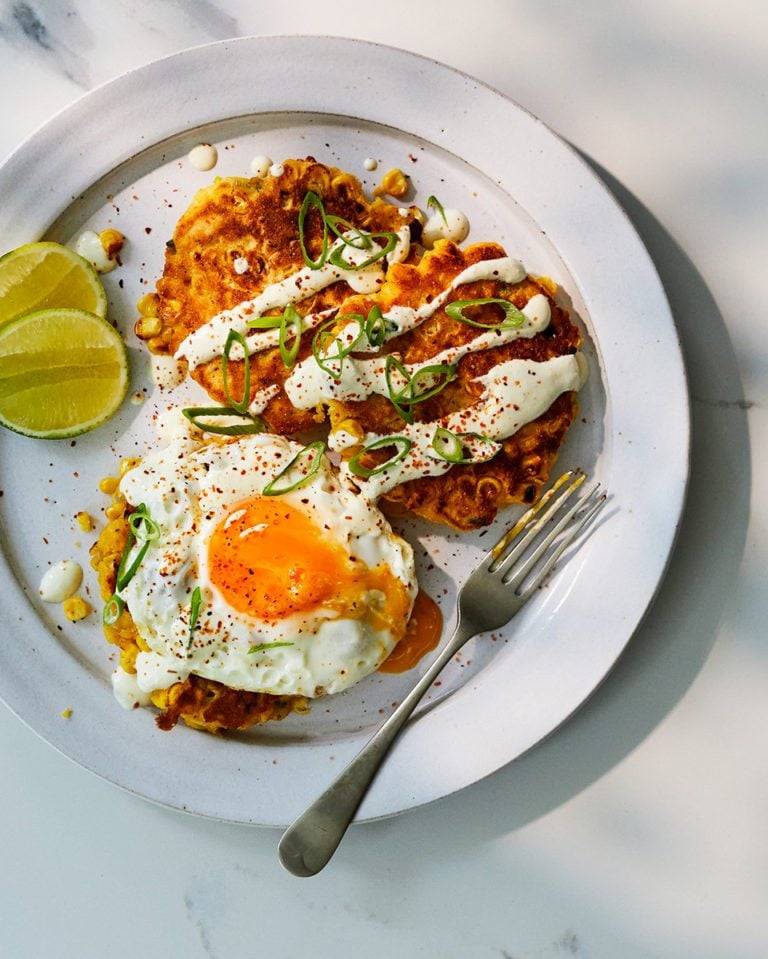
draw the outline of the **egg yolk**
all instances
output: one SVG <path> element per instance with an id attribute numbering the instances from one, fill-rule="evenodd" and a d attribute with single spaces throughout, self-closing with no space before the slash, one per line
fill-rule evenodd
<path id="1" fill-rule="evenodd" d="M 272 621 L 318 607 L 338 594 L 340 585 L 350 579 L 350 559 L 345 550 L 303 512 L 277 499 L 258 497 L 236 505 L 216 526 L 208 546 L 209 576 L 229 605 L 238 611 L 263 620 Z"/>
<path id="2" fill-rule="evenodd" d="M 441 609 L 430 596 L 422 590 L 419 590 L 405 633 L 386 660 L 379 667 L 379 671 L 389 673 L 401 673 L 413 668 L 421 658 L 436 647 L 441 639 L 443 622 Z"/>

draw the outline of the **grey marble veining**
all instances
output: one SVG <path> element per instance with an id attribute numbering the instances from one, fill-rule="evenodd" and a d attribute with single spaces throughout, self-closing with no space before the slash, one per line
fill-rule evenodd
<path id="1" fill-rule="evenodd" d="M 107 5 L 97 0 L 0 0 L 0 57 L 4 47 L 34 59 L 41 66 L 73 83 L 81 90 L 85 91 L 144 60 L 147 56 L 160 56 L 191 46 L 237 36 L 243 32 L 237 19 L 207 0 L 115 0 Z M 110 27 L 105 34 L 104 24 Z"/>
<path id="2" fill-rule="evenodd" d="M 94 45 L 94 33 L 73 7 L 52 2 L 39 2 L 24 0 L 4 0 L 0 6 L 0 41 L 9 45 L 54 67 L 58 72 L 84 90 L 93 84 L 87 55 Z"/>

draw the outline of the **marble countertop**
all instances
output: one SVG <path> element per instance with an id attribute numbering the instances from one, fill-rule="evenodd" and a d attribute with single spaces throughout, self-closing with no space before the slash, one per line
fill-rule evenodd
<path id="1" fill-rule="evenodd" d="M 6 865 L 0 883 L 0 955 L 21 959 L 51 955 L 87 959 L 174 955 L 220 959 L 265 951 L 284 956 L 427 956 L 439 959 L 763 959 L 768 941 L 768 862 L 766 858 L 768 791 L 768 649 L 765 642 L 768 508 L 756 478 L 766 473 L 768 360 L 759 298 L 766 263 L 768 16 L 753 0 L 734 0 L 724 18 L 720 5 L 683 0 L 607 3 L 396 0 L 374 10 L 346 0 L 327 5 L 159 0 L 69 0 L 0 0 L 0 158 L 84 92 L 135 66 L 190 46 L 234 36 L 305 33 L 357 37 L 402 47 L 458 67 L 513 98 L 569 140 L 592 164 L 625 209 L 653 258 L 676 318 L 688 370 L 693 416 L 692 479 L 677 546 L 655 603 L 614 670 L 582 710 L 549 739 L 512 765 L 454 796 L 389 820 L 354 827 L 327 870 L 312 880 L 298 880 L 283 871 L 276 857 L 277 832 L 200 820 L 151 805 L 88 774 L 51 749 L 4 707 L 0 707 L 0 840 Z"/>

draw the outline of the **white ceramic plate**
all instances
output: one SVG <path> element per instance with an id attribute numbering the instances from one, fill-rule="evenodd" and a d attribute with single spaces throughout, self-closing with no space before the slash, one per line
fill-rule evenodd
<path id="1" fill-rule="evenodd" d="M 86 96 L 40 129 L 0 169 L 0 235 L 7 250 L 42 236 L 68 242 L 84 228 L 118 227 L 128 237 L 123 267 L 105 278 L 111 316 L 129 341 L 135 389 L 148 395 L 143 405 L 127 403 L 111 423 L 75 441 L 41 442 L 3 433 L 0 512 L 6 631 L 0 650 L 0 693 L 11 708 L 47 741 L 100 776 L 156 802 L 223 820 L 273 825 L 289 823 L 343 767 L 413 681 L 413 675 L 372 677 L 341 696 L 318 701 L 309 717 L 295 717 L 242 737 L 215 738 L 182 728 L 161 734 L 148 710 L 125 713 L 112 698 L 109 677 L 115 662 L 96 621 L 71 624 L 36 595 L 46 565 L 72 555 L 88 570 L 87 549 L 93 538 L 80 532 L 73 515 L 83 508 L 98 516 L 106 503 L 96 486 L 122 456 L 141 453 L 153 436 L 146 421 L 170 400 L 152 391 L 146 354 L 131 334 L 136 300 L 151 288 L 162 267 L 165 241 L 194 191 L 212 178 L 190 168 L 185 155 L 197 142 L 216 142 L 221 160 L 213 173 L 247 175 L 252 156 L 312 156 L 356 173 L 371 187 L 393 165 L 411 175 L 414 200 L 424 206 L 430 193 L 470 215 L 472 240 L 498 239 L 534 273 L 551 275 L 567 293 L 585 329 L 592 376 L 581 398 L 582 411 L 561 454 L 562 465 L 581 465 L 603 482 L 612 495 L 610 509 L 574 558 L 505 630 L 469 644 L 404 734 L 359 811 L 361 820 L 385 816 L 433 800 L 476 781 L 522 754 L 565 720 L 603 679 L 638 625 L 661 580 L 681 515 L 688 470 L 689 421 L 685 378 L 675 327 L 657 275 L 634 230 L 600 181 L 568 146 L 524 109 L 466 75 L 407 53 L 353 40 L 290 37 L 241 39 L 193 49 L 126 75 Z M 493 537 L 442 535 L 414 523 L 404 531 L 415 542 L 423 583 L 441 603 L 450 626 L 456 587 Z M 377 158 L 380 171 L 366 174 L 364 158 Z M 96 602 L 95 578 L 87 570 L 89 589 Z"/>

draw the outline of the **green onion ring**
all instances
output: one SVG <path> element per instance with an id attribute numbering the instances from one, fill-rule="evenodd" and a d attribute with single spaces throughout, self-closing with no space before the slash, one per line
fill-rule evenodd
<path id="1" fill-rule="evenodd" d="M 266 485 L 262 491 L 262 496 L 273 496 L 290 492 L 304 485 L 316 474 L 319 469 L 326 444 L 320 440 L 307 445 L 289 462 L 287 466 Z M 307 470 L 299 479 L 288 485 L 280 485 L 279 481 L 283 479 L 287 480 L 290 473 L 306 457 L 310 458 Z"/>
<path id="2" fill-rule="evenodd" d="M 258 415 L 243 413 L 234 408 L 222 407 L 195 407 L 191 408 L 182 408 L 182 415 L 202 431 L 217 435 L 235 436 L 252 434 L 264 432 L 266 428 L 265 422 Z M 201 417 L 222 417 L 224 416 L 236 416 L 248 421 L 241 425 L 237 424 L 222 426 L 218 426 L 197 421 Z"/>
<path id="3" fill-rule="evenodd" d="M 236 330 L 230 329 L 227 336 L 221 362 L 223 386 L 225 394 L 231 408 L 235 409 L 240 415 L 247 415 L 247 411 L 250 400 L 250 367 L 249 356 L 246 342 L 243 336 Z M 234 400 L 230 392 L 228 380 L 228 366 L 230 352 L 235 341 L 240 344 L 244 353 L 244 375 L 243 398 L 238 401 Z"/>
<path id="4" fill-rule="evenodd" d="M 456 364 L 446 364 L 442 363 L 429 365 L 417 369 L 411 377 L 408 387 L 409 393 L 406 401 L 411 405 L 421 402 L 441 392 L 457 375 Z M 416 388 L 420 378 L 438 376 L 438 383 L 433 386 L 426 386 L 424 390 L 420 391 Z M 404 397 L 398 397 L 399 401 Z M 441 381 L 440 377 L 444 377 Z"/>
<path id="5" fill-rule="evenodd" d="M 409 423 L 413 423 L 413 406 L 441 392 L 457 375 L 455 364 L 434 364 L 422 367 L 411 375 L 401 361 L 393 354 L 388 354 L 385 361 L 385 377 L 390 400 L 402 419 Z M 400 390 L 393 387 L 391 377 L 394 368 L 407 380 L 405 384 Z M 437 385 L 427 386 L 419 392 L 418 385 L 420 380 L 432 376 L 438 377 Z"/>
<path id="6" fill-rule="evenodd" d="M 442 427 L 437 427 L 432 440 L 431 446 L 440 457 L 450 463 L 457 464 L 464 461 L 464 450 L 459 436 L 449 430 Z"/>
<path id="7" fill-rule="evenodd" d="M 437 427 L 431 444 L 436 453 L 443 459 L 453 464 L 463 464 L 467 465 L 483 461 L 467 457 L 462 444 L 461 440 L 474 439 L 479 440 L 485 443 L 496 444 L 494 440 L 480 433 L 470 432 L 455 433 L 442 427 Z"/>
<path id="8" fill-rule="evenodd" d="M 288 304 L 285 309 L 280 322 L 279 345 L 281 358 L 285 367 L 289 369 L 294 366 L 299 350 L 303 328 L 302 317 L 292 304 Z M 292 339 L 290 347 L 287 342 L 289 325 L 293 327 Z"/>
<path id="9" fill-rule="evenodd" d="M 116 575 L 116 588 L 120 591 L 125 588 L 137 571 L 150 545 L 150 539 L 144 539 L 132 563 L 128 567 L 128 560 L 130 553 L 137 541 L 133 531 L 133 527 L 129 519 L 129 534 L 118 567 Z M 142 503 L 136 508 L 135 512 L 147 517 L 146 506 Z"/>
<path id="10" fill-rule="evenodd" d="M 412 442 L 408 437 L 400 435 L 385 436 L 371 443 L 348 461 L 348 468 L 353 475 L 363 478 L 367 478 L 380 473 L 403 460 L 412 447 Z M 373 469 L 366 468 L 359 462 L 362 456 L 372 451 L 390 445 L 398 446 L 398 451 L 389 459 Z"/>
<path id="11" fill-rule="evenodd" d="M 361 338 L 364 334 L 364 317 L 360 314 L 342 314 L 332 318 L 321 325 L 317 330 L 313 338 L 312 349 L 314 359 L 321 370 L 338 382 L 341 378 L 341 373 L 344 359 L 357 348 Z M 360 332 L 349 345 L 343 347 L 337 335 L 333 334 L 331 327 L 335 327 L 343 320 L 351 320 L 357 322 Z M 338 345 L 336 353 L 325 355 L 325 343 L 330 340 Z M 327 365 L 328 361 L 335 361 L 339 360 L 339 368 L 336 370 Z"/>
<path id="12" fill-rule="evenodd" d="M 371 235 L 364 232 L 342 217 L 331 215 L 326 215 L 325 220 L 328 226 L 337 237 L 342 240 L 344 244 L 358 250 L 367 250 L 371 249 L 372 245 Z M 357 235 L 354 239 L 360 240 L 360 245 L 344 235 L 344 232 L 338 228 L 338 224 L 341 224 L 345 231 L 350 231 Z"/>
<path id="13" fill-rule="evenodd" d="M 397 234 L 388 232 L 367 234 L 372 239 L 387 237 L 387 242 L 384 248 L 373 254 L 361 263 L 351 263 L 343 258 L 344 247 L 331 250 L 328 259 L 333 265 L 344 270 L 362 270 L 391 253 L 394 249 L 397 243 Z M 353 244 L 345 243 L 348 247 Z"/>
<path id="14" fill-rule="evenodd" d="M 129 518 L 129 527 L 136 541 L 141 542 L 147 541 L 153 542 L 160 538 L 160 529 L 158 525 L 149 515 L 144 508 L 142 511 L 137 509 Z"/>
<path id="15" fill-rule="evenodd" d="M 324 265 L 328 256 L 328 224 L 323 203 L 319 196 L 312 191 L 308 191 L 303 200 L 298 217 L 298 225 L 299 239 L 302 255 L 307 266 L 314 270 L 319 269 Z M 311 205 L 316 208 L 321 215 L 323 226 L 322 252 L 318 260 L 312 260 L 307 251 L 305 236 L 305 221 Z"/>
<path id="16" fill-rule="evenodd" d="M 113 594 L 104 606 L 102 618 L 103 625 L 108 626 L 114 625 L 119 619 L 125 607 L 125 603 L 117 594 Z"/>
<path id="17" fill-rule="evenodd" d="M 388 334 L 398 331 L 398 326 L 391 320 L 382 314 L 381 309 L 377 306 L 373 306 L 369 312 L 365 322 L 364 333 L 370 345 L 377 348 L 381 346 L 385 341 Z"/>
<path id="18" fill-rule="evenodd" d="M 498 298 L 481 298 L 479 299 L 454 301 L 445 307 L 445 313 L 451 318 L 476 328 L 493 330 L 498 329 L 516 329 L 521 327 L 526 319 L 525 315 L 515 306 L 507 300 Z M 470 319 L 464 315 L 464 310 L 471 307 L 484 305 L 495 304 L 501 307 L 506 317 L 497 323 L 480 323 Z"/>
<path id="19" fill-rule="evenodd" d="M 394 354 L 387 354 L 385 361 L 385 378 L 390 400 L 400 417 L 407 423 L 412 424 L 414 420 L 412 409 L 407 408 L 399 402 L 404 392 L 409 388 L 411 380 L 410 375 L 401 360 Z M 403 388 L 398 390 L 393 387 L 391 378 L 393 369 L 397 370 L 405 379 L 406 383 Z"/>
<path id="20" fill-rule="evenodd" d="M 442 218 L 447 227 L 448 223 L 444 208 L 440 201 L 433 195 L 427 199 L 427 208 L 434 207 Z"/>

